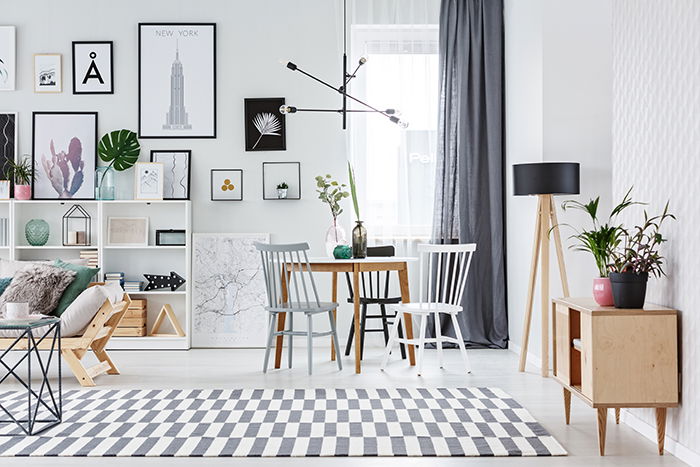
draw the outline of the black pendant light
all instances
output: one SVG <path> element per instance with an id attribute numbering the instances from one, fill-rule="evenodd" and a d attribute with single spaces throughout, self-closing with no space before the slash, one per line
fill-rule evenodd
<path id="1" fill-rule="evenodd" d="M 348 94 L 347 90 L 349 82 L 354 78 L 359 70 L 368 60 L 364 57 L 360 58 L 357 66 L 352 73 L 348 73 L 347 60 L 347 0 L 343 0 L 343 37 L 342 82 L 340 86 L 336 87 L 321 79 L 301 69 L 294 62 L 287 62 L 286 67 L 291 70 L 298 72 L 337 92 L 342 95 L 342 105 L 340 109 L 301 108 L 289 105 L 284 105 L 280 107 L 281 114 L 290 114 L 300 112 L 315 112 L 338 113 L 342 115 L 342 128 L 347 129 L 347 114 L 352 112 L 355 113 L 375 113 L 385 117 L 402 128 L 408 128 L 408 123 L 398 118 L 399 112 L 395 109 L 389 109 L 381 110 Z M 353 101 L 365 107 L 365 109 L 348 109 L 348 99 Z"/>

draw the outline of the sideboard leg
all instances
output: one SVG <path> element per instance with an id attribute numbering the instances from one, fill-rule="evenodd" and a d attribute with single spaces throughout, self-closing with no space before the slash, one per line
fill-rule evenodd
<path id="1" fill-rule="evenodd" d="M 565 420 L 567 425 L 571 424 L 570 423 L 570 419 L 571 399 L 571 393 L 568 389 L 564 388 L 563 389 L 564 402 L 565 414 Z"/>
<path id="2" fill-rule="evenodd" d="M 659 456 L 664 454 L 665 429 L 666 423 L 666 418 L 667 408 L 656 408 L 657 439 Z"/>
<path id="3" fill-rule="evenodd" d="M 620 422 L 620 413 L 621 409 L 618 407 L 619 408 L 615 408 L 615 416 L 616 424 L 619 424 Z"/>
<path id="4" fill-rule="evenodd" d="M 598 408 L 597 411 L 598 438 L 599 442 L 599 452 L 602 457 L 605 453 L 605 439 L 606 435 L 607 413 L 607 408 Z"/>

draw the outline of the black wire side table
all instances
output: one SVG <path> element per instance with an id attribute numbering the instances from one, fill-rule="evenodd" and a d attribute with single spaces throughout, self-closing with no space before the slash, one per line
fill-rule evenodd
<path id="1" fill-rule="evenodd" d="M 0 426 L 13 423 L 21 430 L 10 431 L 3 429 L 0 436 L 27 435 L 35 435 L 62 423 L 61 346 L 60 319 L 53 317 L 40 319 L 16 320 L 0 320 L 0 330 L 12 330 L 19 331 L 16 338 L 0 355 L 0 384 L 13 377 L 18 383 L 26 389 L 26 398 L 16 391 L 2 392 L 0 399 Z M 58 388 L 51 384 L 49 373 L 53 362 L 58 371 Z M 23 351 L 22 355 L 18 360 L 7 363 L 7 357 L 12 350 Z M 47 355 L 42 356 L 38 346 L 45 340 L 52 342 Z M 40 372 L 41 382 L 33 381 L 33 356 Z M 26 366 L 26 379 L 22 378 L 21 366 L 24 362 Z"/>

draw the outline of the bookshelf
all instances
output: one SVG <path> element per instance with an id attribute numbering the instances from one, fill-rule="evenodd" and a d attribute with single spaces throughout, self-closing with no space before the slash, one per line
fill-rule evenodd
<path id="1" fill-rule="evenodd" d="M 191 201 L 170 200 L 156 201 L 126 200 L 102 201 L 20 200 L 0 200 L 0 217 L 9 218 L 8 245 L 0 245 L 0 258 L 15 260 L 35 260 L 74 259 L 79 258 L 82 251 L 92 250 L 97 252 L 100 270 L 99 281 L 109 272 L 124 272 L 126 280 L 139 280 L 147 283 L 142 274 L 167 274 L 174 270 L 188 281 L 178 291 L 163 290 L 145 291 L 130 293 L 133 298 L 148 298 L 147 324 L 149 332 L 163 304 L 170 304 L 186 333 L 184 337 L 157 337 L 153 336 L 137 337 L 114 337 L 110 340 L 109 349 L 138 350 L 148 349 L 165 350 L 190 349 L 190 332 L 191 302 L 190 291 L 192 219 L 191 221 Z M 107 244 L 107 225 L 109 217 L 149 217 L 149 246 L 116 246 Z M 62 217 L 75 203 L 81 205 L 91 216 L 91 246 L 62 246 Z M 26 223 L 33 218 L 44 219 L 49 223 L 50 233 L 48 243 L 43 246 L 32 246 L 28 244 L 24 232 Z M 159 229 L 184 229 L 186 233 L 186 246 L 155 246 L 155 232 Z"/>

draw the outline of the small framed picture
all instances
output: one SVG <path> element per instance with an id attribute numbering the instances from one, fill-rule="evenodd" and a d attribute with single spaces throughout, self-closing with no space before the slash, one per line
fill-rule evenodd
<path id="1" fill-rule="evenodd" d="M 168 151 L 162 150 L 152 150 L 150 157 L 151 162 L 158 162 L 163 164 L 164 179 L 163 188 L 163 199 L 168 200 L 189 200 L 191 164 L 190 166 L 191 150 L 172 150 Z"/>
<path id="2" fill-rule="evenodd" d="M 135 165 L 135 199 L 140 200 L 163 200 L 163 192 L 164 170 L 163 163 L 157 162 L 137 162 Z"/>
<path id="3" fill-rule="evenodd" d="M 114 94 L 113 73 L 113 42 L 109 41 L 97 42 L 89 42 L 75 41 L 72 43 L 73 73 L 73 94 Z"/>
<path id="4" fill-rule="evenodd" d="M 263 162 L 263 200 L 301 200 L 300 166 L 300 162 Z"/>
<path id="5" fill-rule="evenodd" d="M 111 246 L 148 246 L 149 226 L 149 219 L 146 217 L 108 217 L 108 228 L 107 243 Z"/>
<path id="6" fill-rule="evenodd" d="M 16 78 L 16 30 L 14 26 L 0 26 L 0 91 L 14 91 Z"/>
<path id="7" fill-rule="evenodd" d="M 34 54 L 34 89 L 36 93 L 62 93 L 62 54 Z"/>
<path id="8" fill-rule="evenodd" d="M 211 201 L 241 201 L 243 198 L 243 188 L 242 183 L 243 173 L 242 169 L 211 169 Z"/>
<path id="9" fill-rule="evenodd" d="M 285 116 L 279 110 L 281 106 L 285 104 L 285 98 L 251 98 L 245 100 L 244 104 L 245 110 L 245 151 L 273 151 L 286 149 L 286 130 Z"/>
<path id="10" fill-rule="evenodd" d="M 167 230 L 156 230 L 156 246 L 185 246 L 187 237 L 186 230 L 182 229 L 169 229 Z"/>
<path id="11" fill-rule="evenodd" d="M 0 180 L 0 199 L 2 200 L 6 200 L 10 199 L 10 181 L 8 180 Z"/>

